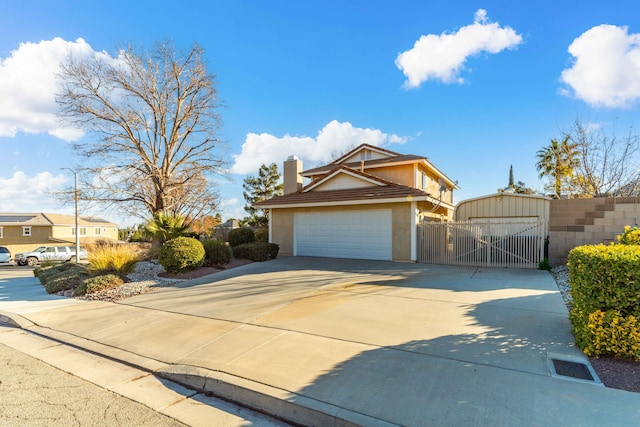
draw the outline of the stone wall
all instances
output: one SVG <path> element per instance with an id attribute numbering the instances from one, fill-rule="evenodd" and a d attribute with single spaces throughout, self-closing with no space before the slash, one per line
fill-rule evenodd
<path id="1" fill-rule="evenodd" d="M 549 261 L 552 266 L 566 263 L 568 252 L 574 247 L 583 245 L 616 242 L 616 236 L 622 233 L 625 225 L 635 226 L 640 222 L 640 198 L 592 198 L 590 199 L 560 199 L 551 201 L 549 223 Z"/>

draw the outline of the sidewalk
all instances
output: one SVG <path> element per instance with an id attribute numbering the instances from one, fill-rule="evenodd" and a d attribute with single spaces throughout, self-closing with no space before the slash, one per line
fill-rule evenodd
<path id="1" fill-rule="evenodd" d="M 548 352 L 584 361 L 588 360 L 573 346 L 565 305 L 549 273 L 535 270 L 481 269 L 379 262 L 301 258 L 284 258 L 273 261 L 252 264 L 115 303 L 76 301 L 34 309 L 20 305 L 8 316 L 25 329 L 137 366 L 197 389 L 205 390 L 304 425 L 584 425 L 633 425 L 640 415 L 640 395 L 550 375 Z"/>

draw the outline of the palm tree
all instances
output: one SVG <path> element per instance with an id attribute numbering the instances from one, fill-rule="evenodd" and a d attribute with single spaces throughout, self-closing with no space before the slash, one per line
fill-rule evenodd
<path id="1" fill-rule="evenodd" d="M 570 137 L 568 135 L 559 143 L 555 138 L 551 140 L 550 145 L 539 150 L 536 155 L 537 159 L 536 167 L 539 172 L 540 178 L 548 177 L 552 180 L 556 199 L 559 198 L 561 193 L 563 180 L 572 176 L 574 169 L 578 166 L 579 158 L 579 154 L 576 143 L 569 143 Z"/>
<path id="2" fill-rule="evenodd" d="M 175 215 L 161 211 L 148 222 L 145 227 L 147 231 L 151 232 L 154 236 L 153 246 L 159 246 L 166 241 L 178 237 L 185 235 L 189 229 L 189 224 L 186 223 L 184 216 L 179 214 Z"/>

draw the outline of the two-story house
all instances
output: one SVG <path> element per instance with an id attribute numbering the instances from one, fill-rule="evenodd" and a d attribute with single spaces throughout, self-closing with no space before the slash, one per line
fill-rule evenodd
<path id="1" fill-rule="evenodd" d="M 370 259 L 415 262 L 417 258 L 417 226 L 420 220 L 447 221 L 453 218 L 453 190 L 458 188 L 456 183 L 437 168 L 425 156 L 405 155 L 382 148 L 363 144 L 324 166 L 302 171 L 302 162 L 292 155 L 283 165 L 284 194 L 254 205 L 254 207 L 269 210 L 269 241 L 280 245 L 280 254 L 286 255 Z M 303 187 L 303 178 L 308 178 L 309 183 Z"/>
<path id="2" fill-rule="evenodd" d="M 13 255 L 18 252 L 30 251 L 40 246 L 54 246 L 75 245 L 77 231 L 82 245 L 99 241 L 110 241 L 114 242 L 118 240 L 118 225 L 100 218 L 90 217 L 79 217 L 79 230 L 75 230 L 75 216 L 45 213 L 0 213 L 0 246 L 7 246 Z"/>

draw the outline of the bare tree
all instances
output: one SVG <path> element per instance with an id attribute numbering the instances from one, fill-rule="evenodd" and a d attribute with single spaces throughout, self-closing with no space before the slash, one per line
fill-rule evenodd
<path id="1" fill-rule="evenodd" d="M 579 162 L 575 169 L 575 175 L 571 182 L 572 192 L 577 196 L 601 197 L 606 196 L 633 196 L 638 195 L 639 188 L 638 184 L 640 160 L 640 140 L 631 127 L 625 137 L 619 138 L 614 135 L 607 135 L 601 127 L 590 127 L 577 118 L 571 129 L 565 133 L 576 146 L 579 156 Z"/>
<path id="2" fill-rule="evenodd" d="M 74 146 L 78 153 L 86 159 L 80 167 L 84 182 L 82 195 L 84 199 L 115 205 L 131 214 L 141 217 L 156 216 L 160 211 L 192 218 L 213 212 L 217 208 L 218 196 L 210 179 L 212 175 L 221 171 L 225 163 L 221 153 L 222 143 L 217 139 L 219 101 L 213 76 L 207 73 L 202 56 L 203 50 L 195 44 L 186 52 L 177 51 L 171 43 L 158 43 L 152 51 L 138 51 L 131 47 L 119 51 L 116 58 L 103 53 L 84 57 L 67 57 L 59 75 L 62 89 L 56 96 L 63 122 L 87 131 L 96 138 L 86 138 Z"/>

